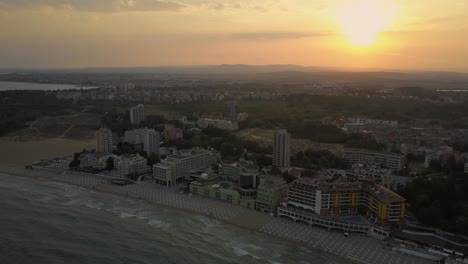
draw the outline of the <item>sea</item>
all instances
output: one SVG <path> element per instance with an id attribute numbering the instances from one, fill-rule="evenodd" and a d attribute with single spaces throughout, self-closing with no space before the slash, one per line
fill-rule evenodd
<path id="1" fill-rule="evenodd" d="M 44 180 L 0 174 L 0 263 L 5 264 L 75 264 L 108 264 L 201 263 L 205 264 L 214 263 L 278 263 L 343 264 L 348 262 L 339 258 L 303 245 L 273 237 L 256 231 L 251 231 L 204 216 L 157 205 L 146 202 L 94 191 L 75 186 Z"/>
<path id="2" fill-rule="evenodd" d="M 20 82 L 16 82 L 0 81 L 0 91 L 15 90 L 38 90 L 51 91 L 62 90 L 85 89 L 92 89 L 97 87 L 83 87 L 74 85 L 64 84 L 50 84 L 36 83 Z"/>

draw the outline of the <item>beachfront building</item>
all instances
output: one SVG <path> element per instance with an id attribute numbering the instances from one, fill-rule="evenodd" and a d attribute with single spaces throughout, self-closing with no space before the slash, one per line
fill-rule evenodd
<path id="1" fill-rule="evenodd" d="M 276 208 L 280 203 L 282 199 L 285 195 L 287 191 L 288 187 L 287 183 L 279 176 L 269 175 L 260 175 L 260 183 L 257 190 L 257 196 L 256 200 L 255 209 L 260 211 L 272 213 L 276 211 Z"/>
<path id="2" fill-rule="evenodd" d="M 384 168 L 390 169 L 394 171 L 400 171 L 404 169 L 405 163 L 405 156 L 402 154 L 383 152 L 374 151 L 362 149 L 345 148 L 343 152 L 343 158 L 347 160 L 350 165 L 357 164 L 364 164 L 369 165 L 376 164 Z"/>
<path id="3" fill-rule="evenodd" d="M 203 128 L 213 127 L 225 130 L 233 131 L 238 129 L 238 125 L 237 121 L 219 120 L 204 118 L 199 118 L 197 122 L 199 128 L 205 129 Z"/>
<path id="4" fill-rule="evenodd" d="M 149 129 L 146 128 L 142 129 L 137 129 L 126 131 L 124 134 L 124 142 L 134 145 L 142 145 L 142 149 L 149 155 L 153 154 L 160 155 L 160 136 L 159 132 L 158 132 L 153 129 Z"/>
<path id="5" fill-rule="evenodd" d="M 190 192 L 197 195 L 201 195 L 207 197 L 224 201 L 234 204 L 240 204 L 240 194 L 236 189 L 234 184 L 230 182 L 220 182 L 216 184 L 212 184 L 213 180 L 219 180 L 219 177 L 215 176 L 210 177 L 216 179 L 210 179 L 207 174 L 206 178 L 202 178 L 198 180 L 191 183 L 190 186 Z"/>
<path id="6" fill-rule="evenodd" d="M 225 181 L 229 181 L 237 183 L 239 180 L 239 178 L 241 170 L 241 166 L 238 162 L 234 162 L 232 163 L 224 163 L 219 166 L 219 174 L 222 180 Z"/>
<path id="7" fill-rule="evenodd" d="M 96 131 L 95 135 L 97 144 L 97 152 L 99 153 L 103 153 L 110 154 L 112 151 L 113 146 L 113 142 L 112 131 L 106 128 L 102 128 L 97 131 Z"/>
<path id="8" fill-rule="evenodd" d="M 169 186 L 182 182 L 189 178 L 189 171 L 208 167 L 217 162 L 219 155 L 214 151 L 197 148 L 193 148 L 195 149 L 180 150 L 169 156 L 160 163 L 153 166 L 153 177 L 157 183 L 164 185 Z"/>
<path id="9" fill-rule="evenodd" d="M 283 171 L 289 169 L 290 165 L 290 134 L 286 130 L 283 129 L 279 130 L 275 130 L 273 138 L 273 155 L 272 159 L 273 163 L 273 166 Z"/>
<path id="10" fill-rule="evenodd" d="M 324 216 L 335 215 L 364 215 L 373 223 L 383 226 L 399 226 L 404 223 L 405 209 L 405 199 L 388 189 L 369 180 L 364 180 L 357 182 L 327 182 L 310 178 L 302 178 L 294 181 L 289 188 L 287 198 L 287 206 Z"/>
<path id="11" fill-rule="evenodd" d="M 79 158 L 80 162 L 80 168 L 92 168 L 98 170 L 102 170 L 106 169 L 107 165 L 107 161 L 109 158 L 113 158 L 114 160 L 118 157 L 116 155 L 103 153 L 83 153 L 85 154 L 81 154 Z"/>
<path id="12" fill-rule="evenodd" d="M 116 158 L 114 162 L 116 168 L 118 172 L 119 176 L 123 177 L 131 175 L 139 175 L 150 172 L 151 168 L 147 165 L 147 160 L 143 157 L 138 154 L 125 154 L 121 156 Z"/>
<path id="13" fill-rule="evenodd" d="M 131 123 L 135 125 L 139 125 L 141 122 L 145 120 L 145 116 L 144 105 L 142 104 L 137 105 L 137 106 L 130 108 L 130 119 Z"/>
<path id="14" fill-rule="evenodd" d="M 227 120 L 232 121 L 236 121 L 238 120 L 239 110 L 238 102 L 234 100 L 232 101 L 227 101 L 224 106 L 224 119 Z"/>
<path id="15" fill-rule="evenodd" d="M 178 128 L 173 125 L 165 125 L 163 134 L 166 141 L 172 141 L 183 138 L 183 130 L 180 128 Z"/>

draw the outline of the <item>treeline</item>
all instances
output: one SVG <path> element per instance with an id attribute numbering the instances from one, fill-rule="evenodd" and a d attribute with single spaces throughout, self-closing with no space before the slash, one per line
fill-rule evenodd
<path id="1" fill-rule="evenodd" d="M 28 127 L 26 123 L 34 120 L 41 116 L 48 115 L 64 115 L 76 110 L 77 106 L 72 104 L 67 100 L 58 100 L 54 94 L 50 94 L 45 91 L 4 91 L 0 93 L 0 136 L 4 135 L 17 130 Z"/>
<path id="2" fill-rule="evenodd" d="M 313 169 L 318 170 L 322 168 L 326 168 L 347 169 L 348 165 L 347 161 L 343 158 L 336 155 L 329 151 L 325 150 L 316 151 L 312 150 L 306 150 L 304 151 L 299 151 L 296 155 L 292 156 L 291 161 L 292 165 L 300 167 L 307 169 Z"/>
<path id="3" fill-rule="evenodd" d="M 265 157 L 269 154 L 271 154 L 271 149 L 267 149 L 252 141 L 246 140 L 229 131 L 219 129 L 212 127 L 208 127 L 199 132 L 192 132 L 189 130 L 184 130 L 184 138 L 172 141 L 164 142 L 164 146 L 173 146 L 179 149 L 187 149 L 195 147 L 209 148 L 213 148 L 221 152 L 223 160 L 229 160 L 236 161 L 244 155 L 247 158 L 255 159 L 261 166 L 271 165 L 271 158 Z M 249 156 L 245 153 L 246 151 L 250 153 L 254 153 L 254 155 Z"/>
<path id="4" fill-rule="evenodd" d="M 431 162 L 431 169 L 443 172 L 443 176 L 426 176 L 417 178 L 406 186 L 401 192 L 403 196 L 407 199 L 410 205 L 410 210 L 415 213 L 416 217 L 422 224 L 438 228 L 460 234 L 468 235 L 468 191 L 468 175 L 463 173 L 463 164 L 458 162 L 452 157 L 444 165 L 439 162 Z"/>

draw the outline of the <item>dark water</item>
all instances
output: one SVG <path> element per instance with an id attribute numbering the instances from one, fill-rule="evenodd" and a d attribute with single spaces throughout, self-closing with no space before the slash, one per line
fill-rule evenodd
<path id="1" fill-rule="evenodd" d="M 141 201 L 133 200 L 63 184 L 11 176 L 0 174 L 0 263 L 5 264 L 42 263 L 46 264 L 63 263 L 94 263 L 98 264 L 113 263 L 260 263 L 348 263 L 304 246 L 271 237 L 261 233 L 244 230 L 203 216 L 161 207 Z"/>

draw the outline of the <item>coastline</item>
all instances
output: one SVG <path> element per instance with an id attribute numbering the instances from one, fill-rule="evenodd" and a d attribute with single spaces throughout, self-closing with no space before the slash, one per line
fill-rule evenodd
<path id="1" fill-rule="evenodd" d="M 271 216 L 239 206 L 197 196 L 191 196 L 180 194 L 161 186 L 148 183 L 141 183 L 120 187 L 110 184 L 107 178 L 101 176 L 67 171 L 44 169 L 25 170 L 21 168 L 0 166 L 0 172 L 13 176 L 32 178 L 40 180 L 46 180 L 79 186 L 96 191 L 145 201 L 154 204 L 177 210 L 204 215 L 254 232 L 259 232 L 306 246 L 327 254 L 333 255 L 354 263 L 434 263 L 425 259 L 403 254 L 385 246 L 382 242 L 364 235 L 354 234 L 348 238 L 343 237 L 342 232 L 330 232 L 318 227 L 314 227 Z M 257 220 L 254 224 L 251 219 Z"/>

